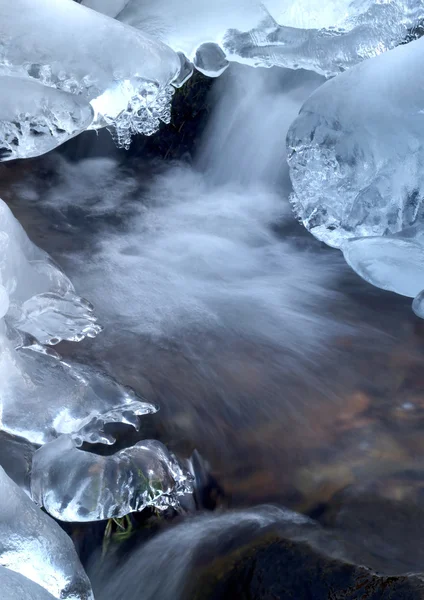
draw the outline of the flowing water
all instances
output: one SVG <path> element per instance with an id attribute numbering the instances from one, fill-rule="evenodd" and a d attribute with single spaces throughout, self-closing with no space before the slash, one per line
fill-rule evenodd
<path id="1" fill-rule="evenodd" d="M 227 551 L 263 532 L 273 525 L 282 524 L 288 529 L 292 528 L 297 524 L 301 526 L 306 524 L 307 520 L 294 513 L 280 508 L 269 506 L 264 506 L 241 512 L 231 512 L 218 516 L 205 516 L 193 518 L 167 531 L 160 533 L 135 552 L 119 567 L 114 572 L 113 578 L 105 574 L 107 567 L 99 573 L 94 572 L 92 576 L 97 596 L 101 598 L 112 598 L 116 600 L 139 597 L 148 600 L 159 598 L 163 600 L 174 600 L 181 597 L 190 586 L 190 581 L 187 581 L 187 574 L 196 562 L 218 554 L 225 545 Z M 168 573 L 167 578 L 162 577 L 164 572 Z"/>
<path id="2" fill-rule="evenodd" d="M 46 158 L 2 193 L 34 241 L 50 253 L 61 264 L 80 294 L 92 301 L 106 330 L 97 338 L 75 346 L 62 344 L 60 351 L 98 365 L 160 406 L 160 418 L 146 419 L 146 427 L 180 455 L 189 455 L 195 447 L 206 460 L 233 507 L 249 507 L 256 503 L 273 502 L 310 513 L 348 486 L 377 490 L 382 497 L 420 499 L 424 445 L 420 431 L 424 403 L 421 391 L 423 331 L 405 299 L 371 288 L 350 271 L 339 252 L 322 246 L 295 221 L 290 210 L 290 185 L 285 158 L 285 132 L 305 99 L 323 79 L 302 71 L 264 70 L 233 66 L 213 85 L 214 108 L 194 159 L 156 163 L 126 159 L 122 153 L 105 157 L 99 142 L 76 161 L 57 154 Z M 199 538 L 226 531 L 233 516 L 181 523 L 171 534 L 164 533 L 153 539 L 143 555 L 136 554 L 143 582 L 152 567 L 157 576 L 149 579 L 142 595 L 123 595 L 125 572 L 97 597 L 101 599 L 178 598 L 184 571 Z M 169 573 L 165 581 L 158 576 L 165 563 Z M 403 475 L 413 471 L 412 481 Z"/>

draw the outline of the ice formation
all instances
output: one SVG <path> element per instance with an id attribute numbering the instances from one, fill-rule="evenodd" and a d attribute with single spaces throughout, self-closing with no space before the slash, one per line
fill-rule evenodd
<path id="1" fill-rule="evenodd" d="M 344 244 L 342 249 L 347 262 L 361 277 L 376 286 L 409 297 L 414 298 L 424 287 L 424 247 L 413 240 L 408 240 L 400 238 L 379 236 L 381 237 L 367 237 L 355 239 Z"/>
<path id="2" fill-rule="evenodd" d="M 56 518 L 65 521 L 91 521 L 123 516 L 131 512 L 143 510 L 146 506 L 154 506 L 159 510 L 178 505 L 178 497 L 192 492 L 191 476 L 181 468 L 177 461 L 159 441 L 145 440 L 132 447 L 124 449 L 110 456 L 101 456 L 78 449 L 70 436 L 63 436 L 52 442 L 43 446 L 34 454 L 32 466 L 31 493 L 34 500 Z"/>
<path id="3" fill-rule="evenodd" d="M 19 314 L 14 324 L 19 330 L 24 331 L 32 335 L 41 343 L 55 345 L 62 340 L 75 341 L 80 341 L 86 337 L 95 337 L 102 329 L 93 313 L 93 306 L 82 298 L 76 296 L 73 292 L 61 294 L 46 292 L 31 297 L 22 304 L 19 310 Z"/>
<path id="4" fill-rule="evenodd" d="M 0 565 L 22 574 L 63 600 L 93 600 L 90 584 L 79 562 L 71 541 L 55 522 L 38 508 L 29 496 L 31 487 L 34 497 L 54 515 L 65 520 L 89 521 L 123 515 L 152 505 L 159 509 L 179 505 L 179 497 L 191 493 L 191 476 L 180 467 L 177 461 L 160 442 L 147 441 L 107 458 L 76 449 L 82 442 L 112 444 L 116 439 L 103 427 L 108 423 L 124 423 L 138 428 L 139 416 L 157 411 L 155 405 L 139 400 L 131 390 L 120 385 L 106 375 L 86 365 L 63 362 L 55 351 L 42 344 L 55 344 L 62 339 L 78 341 L 87 335 L 96 335 L 100 330 L 89 303 L 75 295 L 71 282 L 43 251 L 31 242 L 4 202 L 0 201 L 0 335 L 1 415 L 0 464 L 4 463 L 16 483 L 0 468 Z M 28 582 L 11 577 L 4 584 L 13 587 L 12 600 L 23 588 L 28 599 L 32 593 L 35 600 L 49 597 Z M 46 446 L 36 451 L 34 444 Z"/>
<path id="5" fill-rule="evenodd" d="M 0 200 L 0 370 L 2 374 L 2 394 L 1 398 L 2 430 L 10 434 L 20 436 L 33 443 L 42 444 L 63 433 L 77 433 L 80 441 L 112 443 L 113 439 L 102 431 L 106 422 L 124 422 L 138 427 L 138 416 L 157 411 L 153 405 L 140 401 L 131 390 L 119 385 L 105 375 L 89 367 L 61 361 L 59 356 L 43 348 L 42 343 L 56 343 L 62 339 L 79 341 L 86 336 L 95 336 L 100 330 L 90 304 L 76 295 L 70 281 L 45 253 L 32 243 L 5 203 Z"/>
<path id="6" fill-rule="evenodd" d="M 217 0 L 213 3 L 196 0 L 175 1 L 168 0 L 110 0 L 103 2 L 97 0 L 82 0 L 84 4 L 158 37 L 174 49 L 183 52 L 191 61 L 195 61 L 196 53 L 203 43 L 213 43 L 219 46 L 227 59 L 258 66 L 277 66 L 312 69 L 327 75 L 333 74 L 362 60 L 378 54 L 402 42 L 424 15 L 424 9 L 420 0 L 391 0 L 384 2 L 377 0 L 329 0 L 323 4 L 320 0 Z M 219 69 L 210 68 L 208 74 L 218 73 Z"/>
<path id="7" fill-rule="evenodd" d="M 54 600 L 54 597 L 42 587 L 25 577 L 9 569 L 0 566 L 0 586 L 2 597 L 6 600 Z"/>
<path id="8" fill-rule="evenodd" d="M 0 6 L 0 77 L 0 97 L 3 106 L 0 115 L 0 160 L 29 157 L 44 153 L 87 128 L 109 127 L 118 145 L 128 147 L 133 133 L 153 134 L 162 122 L 170 122 L 170 106 L 174 87 L 179 87 L 190 76 L 192 65 L 208 76 L 219 76 L 232 60 L 255 66 L 273 66 L 311 69 L 326 75 L 332 75 L 365 59 L 379 54 L 405 41 L 424 19 L 424 6 L 417 0 L 330 0 L 324 7 L 317 0 L 264 0 L 218 0 L 212 4 L 190 0 L 183 3 L 169 0 L 134 0 L 82 1 L 86 6 L 70 1 L 38 0 L 37 5 L 37 26 L 34 28 L 34 8 L 31 0 L 18 0 L 12 3 L 3 2 Z M 54 90 L 36 86 L 36 81 Z"/>
<path id="9" fill-rule="evenodd" d="M 412 304 L 412 308 L 414 312 L 418 317 L 423 318 L 424 318 L 424 291 L 420 291 L 416 296 Z"/>
<path id="10" fill-rule="evenodd" d="M 152 134 L 169 119 L 172 92 L 189 78 L 194 67 L 208 76 L 219 76 L 232 60 L 254 66 L 304 68 L 329 76 L 353 68 L 322 86 L 305 104 L 288 135 L 289 157 L 297 214 L 313 234 L 330 245 L 341 248 L 348 263 L 372 284 L 415 298 L 412 310 L 424 317 L 424 249 L 422 225 L 423 104 L 422 100 L 424 40 L 392 49 L 415 36 L 414 30 L 424 19 L 424 5 L 417 0 L 328 0 L 324 6 L 317 0 L 217 0 L 211 4 L 197 0 L 84 0 L 85 7 L 70 0 L 17 0 L 0 3 L 0 161 L 41 155 L 86 129 L 109 128 L 120 146 L 128 146 L 132 133 Z M 41 508 L 62 521 L 90 521 L 114 518 L 152 506 L 160 510 L 180 506 L 180 501 L 192 493 L 193 477 L 159 441 L 145 440 L 105 457 L 79 448 L 84 443 L 114 444 L 115 440 L 104 425 L 120 422 L 138 428 L 140 417 L 158 409 L 92 366 L 63 361 L 48 345 L 96 336 L 101 330 L 90 303 L 77 295 L 71 282 L 44 252 L 31 243 L 5 203 L 0 200 L 0 373 L 2 378 L 0 464 L 8 462 L 8 474 L 0 467 L 0 585 L 7 598 L 93 600 L 91 586 L 68 536 Z M 174 253 L 165 247 L 173 276 L 179 259 L 205 307 L 214 289 L 198 279 L 197 266 L 188 260 L 187 239 L 178 232 L 175 246 L 185 251 Z M 274 269 L 275 254 L 270 253 L 269 210 L 275 199 L 259 208 L 267 213 L 258 237 Z M 120 270 L 121 282 L 134 281 L 134 263 L 140 236 L 135 226 L 123 243 L 136 236 L 127 272 Z M 155 220 L 153 242 L 141 253 L 146 265 L 153 256 L 154 274 L 158 276 L 156 245 L 161 233 Z M 231 223 L 231 239 L 213 264 L 208 253 L 208 268 L 221 273 L 226 248 L 234 249 L 234 228 Z M 244 282 L 246 254 L 229 265 L 229 282 L 240 272 Z M 209 249 L 213 243 L 214 211 L 209 218 Z M 131 310 L 119 303 L 119 316 L 131 316 Z M 186 226 L 188 213 L 183 206 L 178 214 Z M 193 223 L 193 244 L 198 248 L 199 236 Z M 223 243 L 222 222 L 219 218 L 219 244 Z M 262 331 L 268 323 L 258 320 L 255 326 Z M 150 225 L 143 222 L 145 241 Z M 245 222 L 238 223 L 244 240 Z M 156 320 L 159 303 L 152 302 Z M 166 292 L 173 280 L 166 277 Z M 152 294 L 163 295 L 157 285 Z"/>
<path id="11" fill-rule="evenodd" d="M 55 521 L 38 508 L 30 498 L 6 475 L 0 466 L 0 565 L 21 574 L 46 589 L 56 598 L 67 600 L 93 600 L 90 583 L 81 565 L 71 540 Z M 9 600 L 9 596 L 1 596 Z"/>
<path id="12" fill-rule="evenodd" d="M 256 66 L 269 66 L 274 65 L 295 68 L 311 69 L 326 76 L 333 75 L 364 60 L 378 55 L 402 43 L 421 22 L 424 15 L 424 8 L 420 0 L 390 0 L 382 2 L 378 0 L 333 0 L 323 3 L 319 0 L 291 0 L 282 3 L 278 0 L 265 0 L 263 4 L 269 13 L 269 17 L 256 28 L 251 31 L 232 31 L 227 34 L 225 44 L 228 55 L 235 54 L 245 63 Z"/>
<path id="13" fill-rule="evenodd" d="M 225 54 L 218 44 L 212 43 L 204 43 L 197 48 L 193 63 L 197 70 L 207 76 L 214 77 L 221 75 L 229 66 L 229 62 L 226 58 Z"/>
<path id="14" fill-rule="evenodd" d="M 10 435 L 0 430 L 0 464 L 4 469 L 7 475 L 22 489 L 30 496 L 30 474 L 33 455 L 38 446 L 32 444 L 21 438 Z"/>
<path id="15" fill-rule="evenodd" d="M 331 0 L 324 6 L 316 0 L 264 0 L 218 0 L 212 4 L 190 0 L 183 3 L 169 0 L 107 0 L 84 0 L 82 4 L 70 1 L 38 0 L 37 5 L 37 26 L 34 28 L 34 10 L 32 0 L 18 0 L 12 3 L 3 2 L 0 6 L 0 76 L 9 77 L 0 81 L 0 97 L 3 105 L 0 113 L 1 159 L 23 158 L 44 153 L 87 128 L 109 127 L 118 145 L 128 147 L 133 133 L 153 134 L 162 122 L 169 123 L 173 86 L 178 87 L 191 75 L 191 63 L 208 76 L 219 76 L 232 60 L 255 66 L 273 66 L 311 69 L 326 75 L 331 75 L 399 44 L 411 37 L 424 18 L 424 6 L 417 0 Z M 35 81 L 56 91 L 35 87 Z"/>
<path id="16" fill-rule="evenodd" d="M 295 194 L 293 203 L 296 214 L 314 236 L 332 246 L 341 248 L 347 261 L 363 278 L 379 287 L 412 297 L 416 296 L 424 287 L 423 260 L 424 256 L 423 211 L 424 178 L 422 171 L 424 160 L 424 104 L 422 92 L 424 85 L 422 62 L 424 58 L 424 39 L 419 39 L 361 64 L 324 84 L 307 100 L 290 129 L 287 138 L 290 172 Z"/>
<path id="17" fill-rule="evenodd" d="M 93 313 L 91 305 L 76 295 L 73 285 L 57 265 L 41 250 L 32 243 L 19 223 L 14 217 L 8 206 L 0 198 L 0 311 L 10 324 L 21 330 L 34 336 L 41 343 L 57 343 L 63 339 L 76 341 L 82 339 L 86 336 L 93 337 L 101 330 Z"/>
<path id="18" fill-rule="evenodd" d="M 0 371 L 7 374 L 3 381 L 2 410 L 2 429 L 10 434 L 20 436 L 35 444 L 43 444 L 52 440 L 62 433 L 75 434 L 77 443 L 87 442 L 112 444 L 115 440 L 111 435 L 104 432 L 104 424 L 121 422 L 138 428 L 138 416 L 157 411 L 154 405 L 139 400 L 131 390 L 120 385 L 106 375 L 92 368 L 78 364 L 61 361 L 58 357 L 28 349 L 22 348 L 17 351 L 9 338 L 5 337 L 1 341 L 3 346 L 0 358 Z"/>
<path id="19" fill-rule="evenodd" d="M 43 86 L 37 82 L 14 77 L 2 76 L 0 80 L 0 160 L 9 160 L 36 156 L 49 151 L 88 128 L 91 124 L 94 115 L 93 110 L 89 103 L 78 96 Z"/>
<path id="20" fill-rule="evenodd" d="M 420 39 L 359 65 L 324 84 L 306 101 L 288 133 L 288 141 L 290 173 L 295 193 L 295 211 L 308 229 L 318 238 L 333 246 L 340 247 L 347 238 L 398 233 L 422 220 L 422 198 L 424 182 L 421 166 L 424 159 L 424 130 L 422 89 L 424 85 L 424 75 L 421 67 L 424 56 L 424 39 Z"/>
<path id="21" fill-rule="evenodd" d="M 36 10 L 31 0 L 17 0 L 11 3 L 0 2 L 0 75 L 11 75 L 36 80 L 47 86 L 77 95 L 80 99 L 90 101 L 96 115 L 92 127 L 96 128 L 109 125 L 115 128 L 117 137 L 124 146 L 133 132 L 150 134 L 158 128 L 160 120 L 168 120 L 170 99 L 172 95 L 171 82 L 178 77 L 181 63 L 178 55 L 161 42 L 144 33 L 71 1 L 37 0 Z"/>

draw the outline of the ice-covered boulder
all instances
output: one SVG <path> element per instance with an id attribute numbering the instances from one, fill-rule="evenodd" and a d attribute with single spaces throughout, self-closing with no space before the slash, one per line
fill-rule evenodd
<path id="1" fill-rule="evenodd" d="M 424 39 L 418 39 L 355 67 L 319 87 L 306 102 L 289 130 L 287 139 L 290 174 L 294 189 L 293 204 L 296 215 L 312 234 L 329 245 L 340 248 L 350 266 L 364 279 L 378 287 L 411 297 L 417 296 L 424 288 L 424 170 L 424 76 L 422 68 L 424 57 Z M 421 296 L 414 303 L 414 311 L 419 315 L 423 312 Z"/>
<path id="2" fill-rule="evenodd" d="M 162 510 L 170 506 L 178 507 L 178 497 L 192 492 L 191 477 L 178 463 L 175 457 L 159 441 L 147 440 L 109 456 L 101 456 L 78 449 L 73 439 L 69 436 L 63 436 L 36 451 L 33 457 L 31 483 L 31 493 L 34 500 L 56 518 L 65 521 L 91 521 L 123 516 L 131 512 L 140 511 L 149 506 Z"/>
<path id="3" fill-rule="evenodd" d="M 312 69 L 327 75 L 336 73 L 343 69 L 398 45 L 420 21 L 424 14 L 422 3 L 418 0 L 391 0 L 384 2 L 377 0 L 328 0 L 324 3 L 318 0 L 218 0 L 214 2 L 203 0 L 109 0 L 105 2 L 97 0 L 82 0 L 84 4 L 158 37 L 176 50 L 183 52 L 191 61 L 195 61 L 196 53 L 203 43 L 213 43 L 219 46 L 227 59 L 258 66 L 277 66 Z"/>
<path id="4" fill-rule="evenodd" d="M 64 600 L 94 600 L 89 581 L 80 563 L 72 541 L 56 522 L 39 508 L 32 501 L 6 474 L 0 466 L 0 565 L 23 575 L 49 591 L 55 597 Z M 1 594 L 4 599 L 10 600 L 2 587 Z M 21 596 L 19 600 L 27 599 L 29 596 Z M 45 600 L 42 595 L 39 600 Z"/>
<path id="5" fill-rule="evenodd" d="M 424 38 L 365 62 L 329 81 L 315 91 L 303 106 L 298 117 L 291 126 L 287 138 L 290 172 L 295 194 L 294 209 L 300 220 L 317 238 L 332 246 L 341 247 L 347 239 L 368 236 L 399 235 L 403 233 L 414 240 L 423 228 L 424 164 L 424 75 L 422 67 L 424 56 Z"/>
<path id="6" fill-rule="evenodd" d="M 160 121 L 169 119 L 169 101 L 172 95 L 170 83 L 178 77 L 181 64 L 179 56 L 164 44 L 144 33 L 69 0 L 37 0 L 36 4 L 30 0 L 0 2 L 0 75 L 11 75 L 34 79 L 47 86 L 78 95 L 82 99 L 91 102 L 95 115 L 92 127 L 114 126 L 117 130 L 117 136 L 123 145 L 128 143 L 131 132 L 151 133 L 157 129 Z"/>
<path id="7" fill-rule="evenodd" d="M 10 160 L 38 156 L 49 151 L 88 128 L 93 120 L 94 112 L 88 101 L 78 96 L 44 86 L 37 82 L 15 77 L 1 76 L 0 81 L 0 160 Z"/>

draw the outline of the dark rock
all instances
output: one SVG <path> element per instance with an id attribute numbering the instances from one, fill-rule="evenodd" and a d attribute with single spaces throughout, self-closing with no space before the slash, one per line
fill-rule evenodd
<path id="1" fill-rule="evenodd" d="M 326 528 L 330 528 L 337 538 L 343 541 L 344 548 L 352 562 L 364 564 L 378 572 L 393 575 L 415 572 L 424 572 L 424 549 L 422 541 L 424 537 L 424 509 L 413 501 L 386 498 L 372 491 L 353 492 L 347 489 L 336 497 L 318 519 Z"/>
<path id="2" fill-rule="evenodd" d="M 177 89 L 174 95 L 172 104 L 171 121 L 169 125 L 162 124 L 159 132 L 149 137 L 139 135 L 134 138 L 128 153 L 130 157 L 142 156 L 148 158 L 160 158 L 166 160 L 175 160 L 194 155 L 196 148 L 202 137 L 211 107 L 212 98 L 209 92 L 215 80 L 195 71 L 192 76 L 181 88 Z"/>
<path id="3" fill-rule="evenodd" d="M 204 459 L 196 449 L 188 461 L 188 467 L 194 478 L 194 498 L 196 507 L 200 510 L 204 509 L 212 511 L 216 509 L 218 505 L 224 504 L 227 500 L 225 492 L 210 470 L 210 466 Z"/>
<path id="4" fill-rule="evenodd" d="M 139 158 L 152 159 L 175 160 L 193 155 L 205 128 L 213 99 L 209 93 L 215 79 L 206 77 L 199 72 L 195 71 L 192 77 L 180 88 L 175 91 L 172 103 L 171 122 L 167 124 L 161 124 L 159 131 L 151 136 L 137 135 L 133 137 L 129 150 L 120 149 L 116 148 L 111 135 L 105 128 L 99 131 L 87 131 L 70 140 L 56 150 L 70 160 L 80 160 L 93 157 L 115 157 L 119 160 L 126 161 Z"/>
<path id="5" fill-rule="evenodd" d="M 424 583 L 416 576 L 382 577 L 364 567 L 356 566 L 340 560 L 329 558 L 310 547 L 307 543 L 293 541 L 277 537 L 268 536 L 254 544 L 231 555 L 217 560 L 200 576 L 194 589 L 186 597 L 195 600 L 364 600 L 416 600 L 424 598 Z"/>

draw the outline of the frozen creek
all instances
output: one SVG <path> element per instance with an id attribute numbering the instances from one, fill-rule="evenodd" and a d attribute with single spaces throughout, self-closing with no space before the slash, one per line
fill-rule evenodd
<path id="1" fill-rule="evenodd" d="M 316 2 L 233 0 L 212 6 L 202 3 L 73 0 L 0 2 L 0 282 L 0 581 L 10 598 L 91 600 L 266 598 L 271 587 L 281 599 L 286 585 L 296 597 L 326 598 L 324 589 L 354 599 L 349 589 L 363 579 L 378 599 L 389 585 L 398 598 L 424 598 L 420 574 L 424 569 L 421 547 L 424 447 L 421 440 L 422 290 L 421 132 L 422 92 L 420 65 L 424 8 L 415 0 Z M 323 583 L 298 571 L 304 588 L 276 573 L 273 564 L 298 564 L 296 552 L 329 573 Z M 253 551 L 258 574 L 246 581 L 244 574 Z M 391 523 L 371 534 L 381 512 Z M 345 571 L 341 590 L 335 572 Z M 414 297 L 414 315 L 404 297 Z"/>

